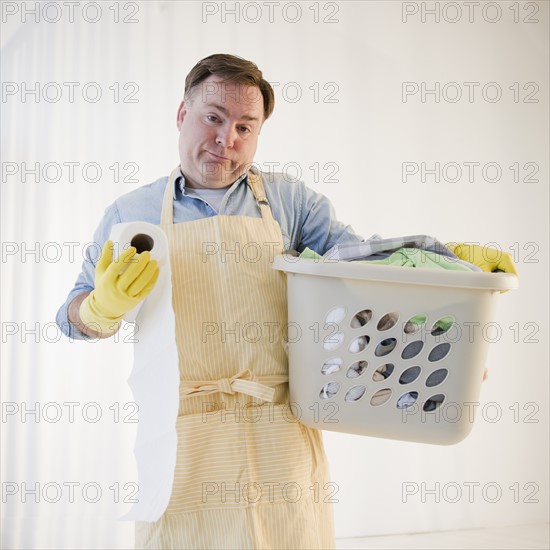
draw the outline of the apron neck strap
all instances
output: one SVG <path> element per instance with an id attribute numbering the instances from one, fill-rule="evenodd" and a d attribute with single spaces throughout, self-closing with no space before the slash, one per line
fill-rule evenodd
<path id="1" fill-rule="evenodd" d="M 175 182 L 178 177 L 181 177 L 181 171 L 178 165 L 170 174 L 163 198 L 160 226 L 173 225 L 173 213 L 175 190 Z"/>
<path id="2" fill-rule="evenodd" d="M 250 170 L 247 175 L 247 182 L 253 194 L 263 219 L 272 219 L 271 209 L 266 195 L 262 177 L 258 174 Z M 170 174 L 163 198 L 160 226 L 173 225 L 173 207 L 175 188 L 175 180 L 182 175 L 178 165 Z"/>
<path id="3" fill-rule="evenodd" d="M 272 218 L 271 209 L 266 195 L 262 177 L 258 174 L 250 170 L 247 175 L 247 181 L 249 186 L 252 191 L 263 220 Z"/>

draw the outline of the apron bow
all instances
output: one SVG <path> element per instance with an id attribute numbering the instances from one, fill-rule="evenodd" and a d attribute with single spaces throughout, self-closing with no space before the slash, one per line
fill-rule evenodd
<path id="1" fill-rule="evenodd" d="M 266 401 L 272 402 L 274 397 L 275 391 L 274 386 L 288 381 L 288 375 L 271 375 L 258 378 L 251 370 L 245 369 L 230 378 L 226 378 L 210 381 L 194 381 L 180 380 L 180 397 L 183 399 L 197 394 L 208 395 L 214 393 L 224 393 L 232 395 L 236 393 L 242 393 Z"/>

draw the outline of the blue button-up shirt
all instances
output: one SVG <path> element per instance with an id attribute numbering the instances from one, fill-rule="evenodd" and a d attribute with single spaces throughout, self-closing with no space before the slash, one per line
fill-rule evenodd
<path id="1" fill-rule="evenodd" d="M 288 181 L 282 173 L 261 173 L 267 197 L 274 217 L 281 227 L 285 248 L 300 251 L 307 247 L 322 255 L 336 244 L 357 242 L 363 240 L 351 227 L 336 220 L 333 207 L 327 197 L 307 187 L 301 181 Z M 68 306 L 75 297 L 94 288 L 95 266 L 104 243 L 108 240 L 113 225 L 126 222 L 143 221 L 158 225 L 160 221 L 163 197 L 169 177 L 165 176 L 150 184 L 141 187 L 120 197 L 108 207 L 94 234 L 93 245 L 87 248 L 82 270 L 66 300 L 57 313 L 56 322 L 65 335 L 75 339 L 89 338 L 68 321 Z M 187 194 L 183 176 L 176 178 L 174 188 L 174 223 L 188 222 L 219 214 L 257 217 L 261 215 L 245 175 L 234 182 L 228 189 L 217 213 L 204 199 Z"/>

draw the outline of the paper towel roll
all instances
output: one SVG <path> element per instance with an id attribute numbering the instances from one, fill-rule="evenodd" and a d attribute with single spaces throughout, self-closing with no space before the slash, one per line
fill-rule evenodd
<path id="1" fill-rule="evenodd" d="M 171 270 L 167 238 L 160 227 L 144 222 L 132 222 L 114 225 L 109 238 L 114 242 L 117 255 L 130 246 L 135 246 L 138 253 L 149 250 L 159 266 L 159 276 L 154 288 L 146 299 L 124 317 L 126 321 L 136 323 L 134 350 L 134 365 L 128 381 L 139 409 L 137 433 L 134 449 L 138 473 L 138 501 L 120 520 L 157 521 L 165 511 L 170 498 L 176 461 L 177 445 L 176 423 L 179 406 L 179 379 L 178 354 L 175 336 L 175 319 L 172 303 Z"/>
<path id="2" fill-rule="evenodd" d="M 168 244 L 164 232 L 158 226 L 144 222 L 119 223 L 112 227 L 109 239 L 114 242 L 113 261 L 125 250 L 131 246 L 135 247 L 138 254 L 145 251 L 151 251 L 151 257 L 157 260 L 160 269 L 163 269 L 169 258 Z M 130 311 L 124 316 L 124 320 L 128 322 L 134 322 L 144 302 L 140 302 L 137 306 Z"/>

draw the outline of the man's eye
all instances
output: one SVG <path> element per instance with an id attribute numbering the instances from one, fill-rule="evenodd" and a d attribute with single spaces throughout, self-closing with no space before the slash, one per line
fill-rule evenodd
<path id="1" fill-rule="evenodd" d="M 218 120 L 218 118 L 216 116 L 212 115 L 207 115 L 206 119 L 212 122 L 214 122 Z"/>
<path id="2" fill-rule="evenodd" d="M 241 127 L 241 131 L 242 131 L 246 133 L 250 133 L 251 130 L 247 127 Z"/>

